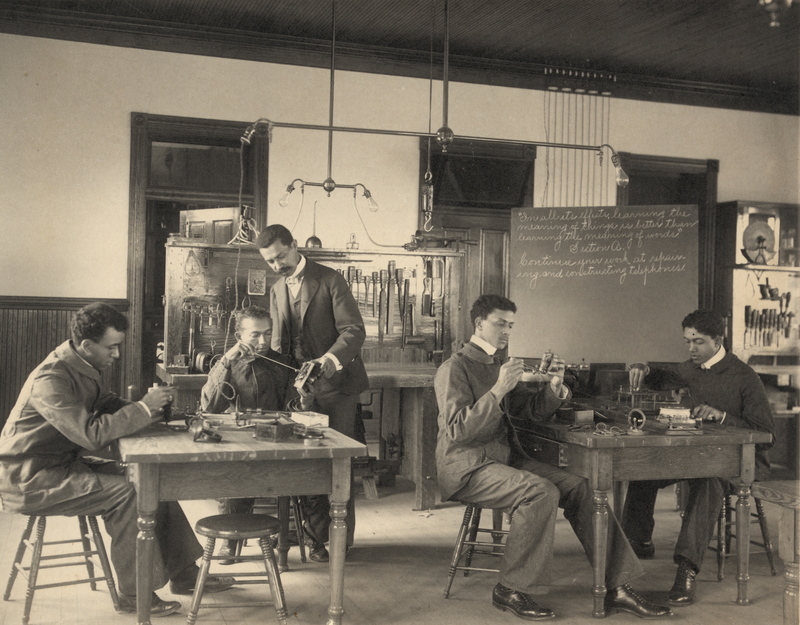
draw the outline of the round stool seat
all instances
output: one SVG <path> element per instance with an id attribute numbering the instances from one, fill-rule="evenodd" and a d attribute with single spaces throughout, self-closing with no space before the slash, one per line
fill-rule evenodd
<path id="1" fill-rule="evenodd" d="M 204 536 L 232 540 L 240 540 L 270 536 L 280 532 L 280 522 L 277 518 L 267 515 L 247 513 L 232 513 L 206 517 L 199 520 L 195 526 L 195 531 Z"/>

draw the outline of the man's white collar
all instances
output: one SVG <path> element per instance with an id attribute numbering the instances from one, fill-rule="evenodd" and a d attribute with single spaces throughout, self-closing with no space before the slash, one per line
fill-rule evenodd
<path id="1" fill-rule="evenodd" d="M 706 369 L 710 369 L 714 365 L 721 361 L 725 357 L 726 353 L 724 346 L 720 346 L 720 348 L 717 353 L 705 362 L 701 364 L 701 368 Z"/>
<path id="2" fill-rule="evenodd" d="M 306 263 L 306 259 L 301 253 L 300 257 L 300 261 L 299 261 L 295 271 L 289 278 L 297 278 L 303 271 L 305 267 Z"/>
<path id="3" fill-rule="evenodd" d="M 492 357 L 498 349 L 489 343 L 476 335 L 473 335 L 469 341 L 473 343 L 482 349 Z"/>

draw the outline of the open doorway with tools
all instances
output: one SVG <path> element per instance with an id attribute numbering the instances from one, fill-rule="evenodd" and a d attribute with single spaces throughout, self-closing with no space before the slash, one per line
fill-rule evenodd
<path id="1" fill-rule="evenodd" d="M 247 146 L 241 140 L 248 124 L 244 122 L 187 118 L 133 113 L 131 121 L 131 182 L 129 215 L 128 290 L 130 326 L 123 355 L 123 387 L 132 385 L 141 390 L 155 381 L 158 344 L 164 340 L 164 314 L 165 244 L 170 234 L 203 239 L 211 243 L 227 243 L 235 233 L 240 204 L 248 206 L 258 230 L 266 223 L 268 139 L 265 132 L 256 132 Z"/>

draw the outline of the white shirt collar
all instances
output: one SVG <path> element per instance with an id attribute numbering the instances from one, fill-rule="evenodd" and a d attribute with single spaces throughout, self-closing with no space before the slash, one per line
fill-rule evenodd
<path id="1" fill-rule="evenodd" d="M 290 277 L 292 278 L 296 278 L 304 271 L 306 264 L 306 259 L 301 253 L 300 257 L 300 261 L 299 261 L 295 271 Z"/>
<path id="2" fill-rule="evenodd" d="M 706 369 L 710 369 L 714 365 L 721 361 L 725 357 L 726 353 L 724 346 L 720 346 L 720 348 L 717 353 L 705 362 L 701 364 L 701 368 Z"/>
<path id="3" fill-rule="evenodd" d="M 497 352 L 497 348 L 493 346 L 486 341 L 476 335 L 474 335 L 470 338 L 470 342 L 473 343 L 485 351 L 488 355 L 492 356 Z"/>

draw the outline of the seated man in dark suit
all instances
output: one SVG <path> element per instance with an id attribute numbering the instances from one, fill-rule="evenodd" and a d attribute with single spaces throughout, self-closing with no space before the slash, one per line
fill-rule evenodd
<path id="1" fill-rule="evenodd" d="M 483 295 L 474 303 L 470 314 L 475 330 L 470 342 L 440 366 L 434 381 L 439 411 L 439 429 L 436 453 L 439 486 L 443 500 L 456 500 L 511 512 L 511 525 L 500 571 L 500 579 L 493 591 L 493 606 L 528 620 L 553 618 L 553 612 L 537 603 L 531 595 L 545 583 L 552 565 L 553 542 L 557 509 L 561 507 L 589 558 L 594 554 L 593 516 L 594 512 L 593 492 L 586 480 L 554 466 L 527 458 L 510 447 L 508 415 L 534 420 L 547 420 L 572 393 L 563 385 L 564 361 L 555 356 L 549 372 L 550 382 L 538 393 L 520 383 L 524 365 L 518 358 L 502 362 L 514 322 L 516 305 L 501 295 Z M 642 568 L 609 508 L 609 534 L 607 548 L 605 609 L 607 613 L 626 611 L 643 618 L 657 618 L 671 614 L 670 609 L 648 602 L 627 585 L 631 580 L 643 574 Z"/>
<path id="2" fill-rule="evenodd" d="M 653 369 L 642 363 L 631 364 L 630 381 L 632 389 L 645 385 L 654 390 L 687 389 L 694 416 L 705 421 L 775 433 L 771 410 L 763 384 L 755 371 L 723 348 L 725 324 L 717 312 L 697 310 L 685 317 L 682 323 L 684 339 L 688 347 L 690 359 L 668 369 Z M 668 596 L 668 603 L 677 606 L 689 605 L 695 601 L 696 576 L 700 569 L 717 521 L 728 481 L 724 478 L 688 479 L 689 493 L 673 558 L 678 566 L 675 580 Z M 658 490 L 676 481 L 632 481 L 628 488 L 622 520 L 623 527 L 639 556 L 645 558 L 653 557 L 652 533 L 654 526 L 653 514 Z M 770 468 L 767 453 L 768 445 L 758 444 L 756 448 L 756 480 L 768 479 Z"/>
<path id="3" fill-rule="evenodd" d="M 85 452 L 97 452 L 122 437 L 133 434 L 162 419 L 164 406 L 172 400 L 173 388 L 164 386 L 151 389 L 140 402 L 125 401 L 113 394 L 100 392 L 101 371 L 110 367 L 120 357 L 120 349 L 128 323 L 127 318 L 111 306 L 95 302 L 75 313 L 72 324 L 72 338 L 59 346 L 30 374 L 0 435 L 0 501 L 5 512 L 33 515 L 101 515 L 111 540 L 110 559 L 117 574 L 121 612 L 136 612 L 136 542 L 138 533 L 136 493 L 119 463 L 86 457 Z M 179 504 L 175 502 L 160 502 L 156 514 L 154 588 L 161 588 L 170 579 L 170 590 L 176 594 L 192 594 L 198 571 L 195 561 L 203 552 Z M 179 610 L 180 602 L 162 600 L 152 592 L 151 616 L 164 616 Z M 213 577 L 210 592 L 225 590 L 232 585 L 232 579 Z"/>
<path id="4" fill-rule="evenodd" d="M 232 406 L 239 411 L 250 410 L 278 411 L 285 410 L 299 411 L 312 409 L 313 395 L 300 396 L 294 386 L 296 368 L 292 358 L 273 351 L 270 347 L 272 328 L 272 321 L 268 310 L 258 306 L 252 306 L 237 313 L 235 331 L 236 342 L 213 367 L 201 392 L 201 409 L 206 412 L 219 413 L 226 411 Z M 220 500 L 219 505 L 220 514 L 250 512 L 255 501 L 251 498 Z M 218 562 L 223 565 L 233 564 L 236 541 L 224 541 L 218 555 L 228 557 Z"/>

